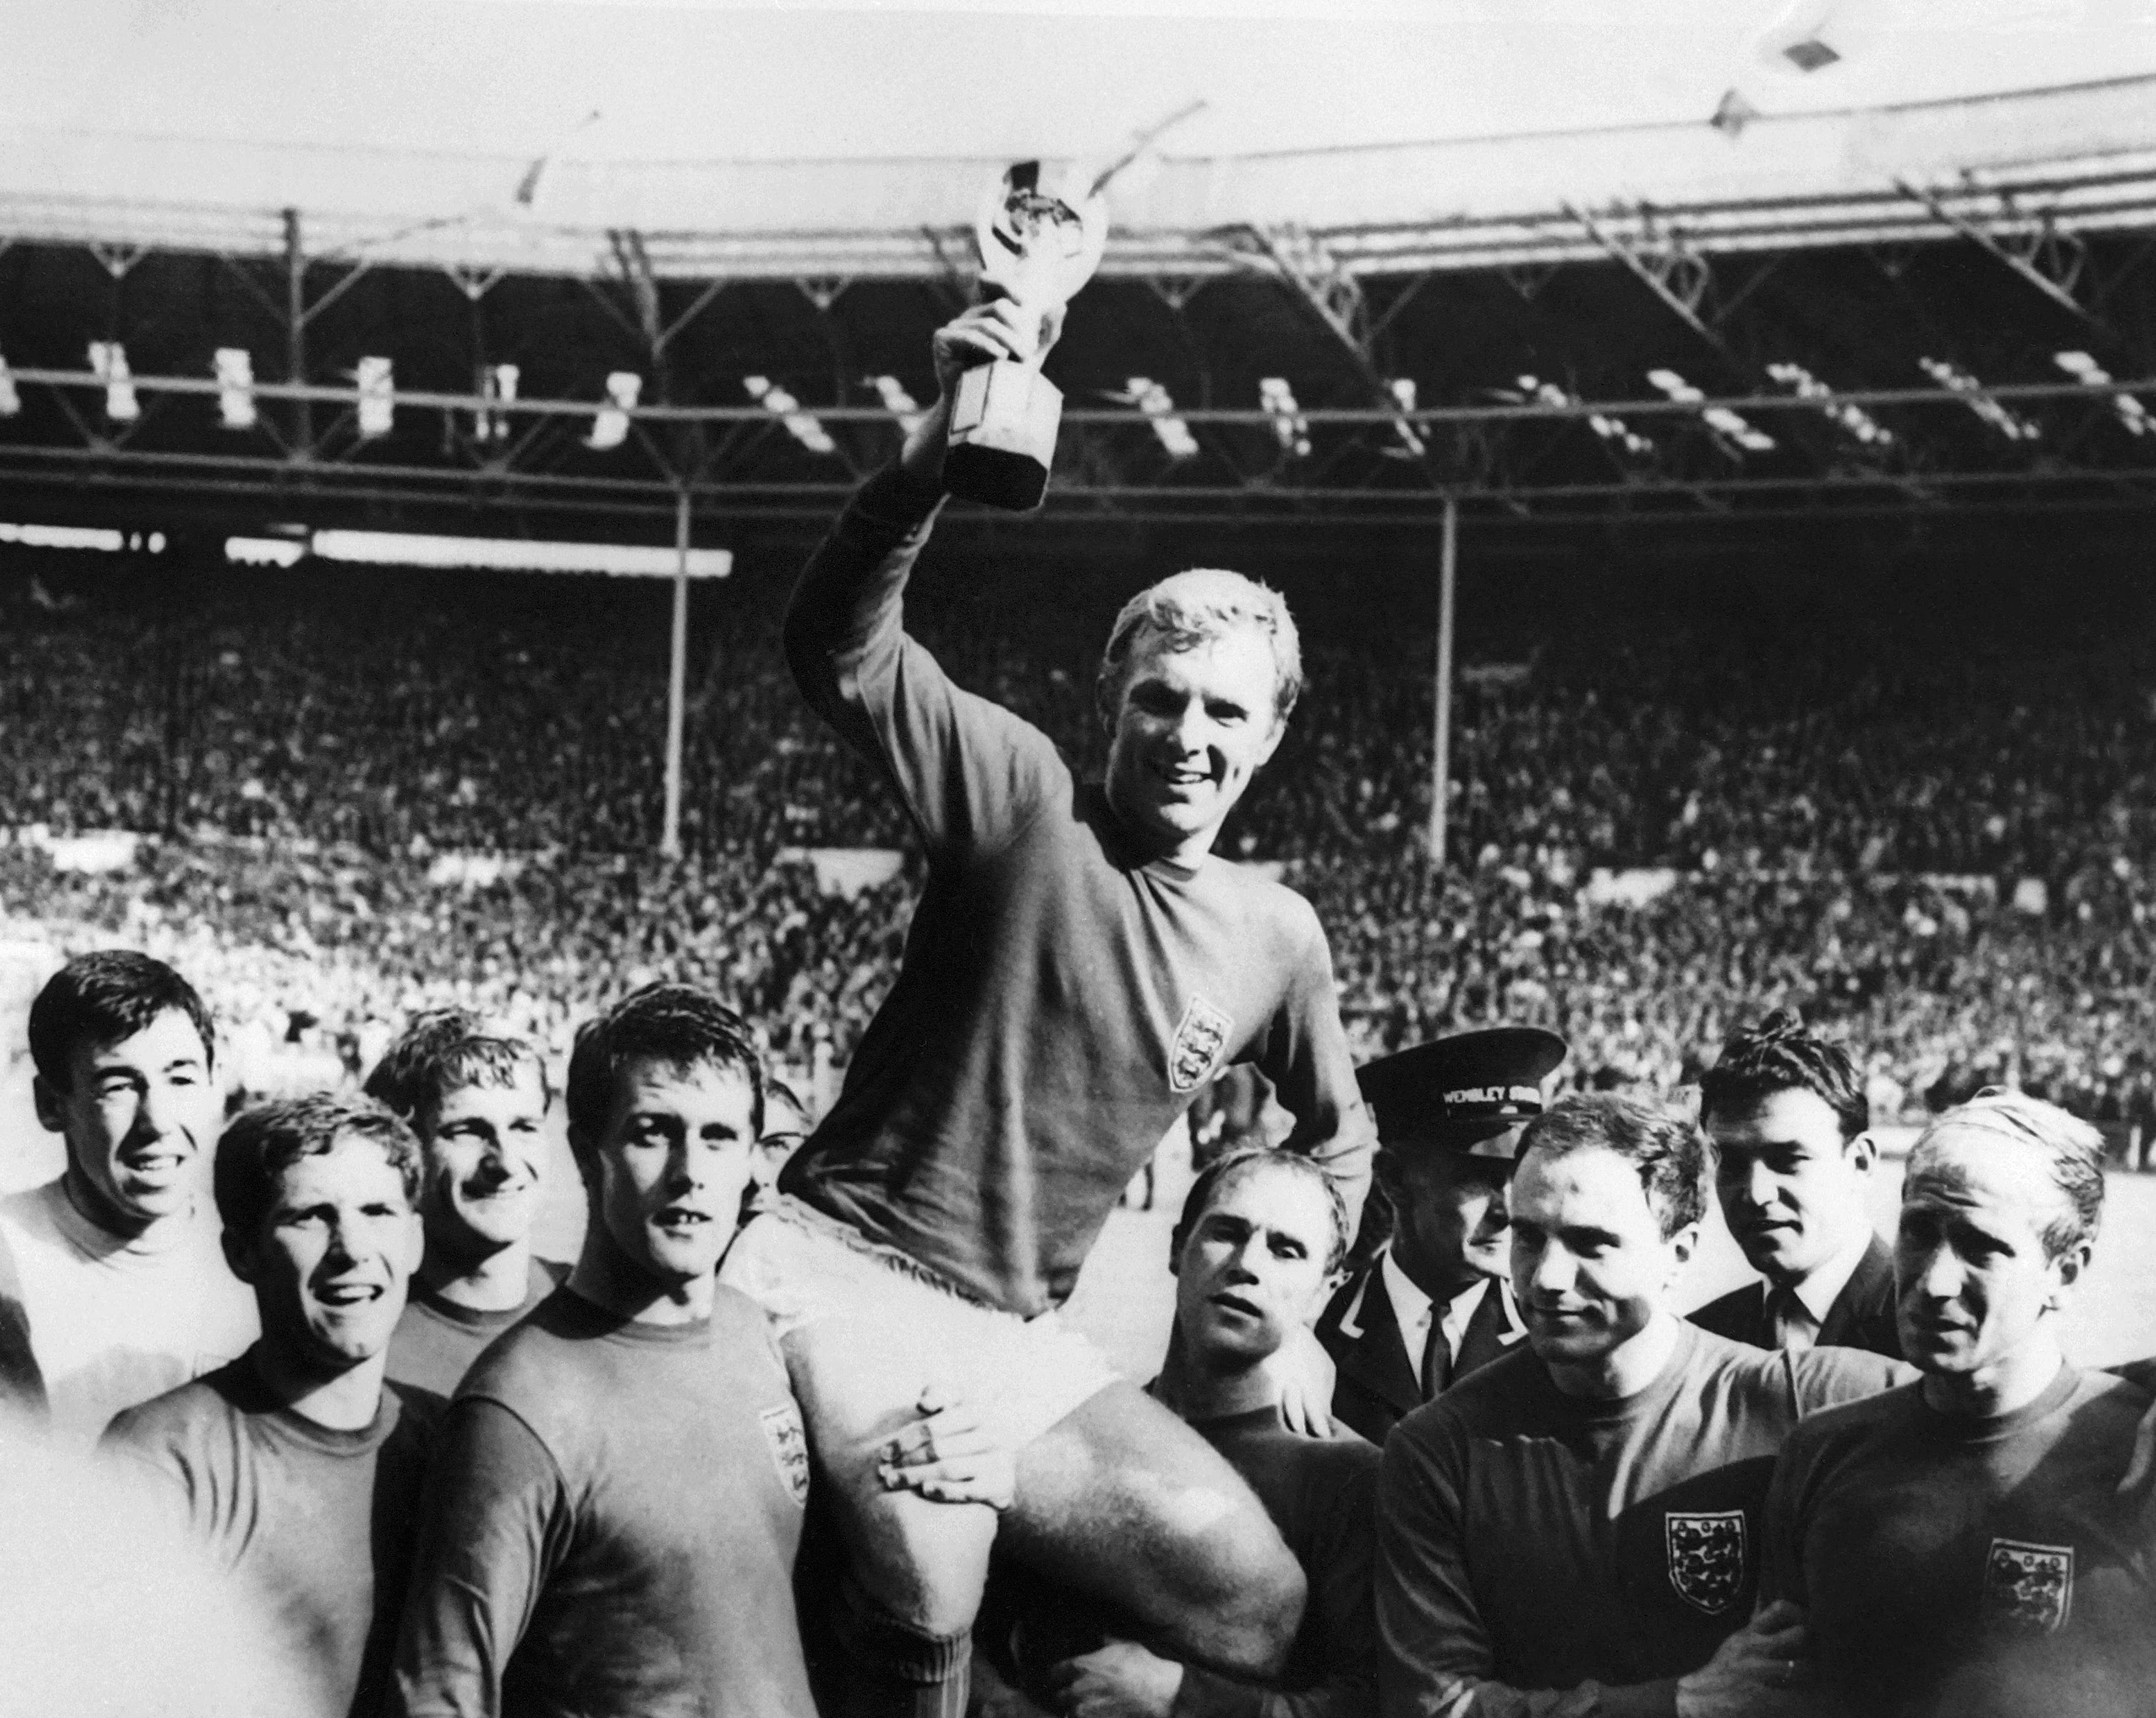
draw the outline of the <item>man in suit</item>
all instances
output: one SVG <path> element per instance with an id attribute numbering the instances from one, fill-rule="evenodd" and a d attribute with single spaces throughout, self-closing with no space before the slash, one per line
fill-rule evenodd
<path id="1" fill-rule="evenodd" d="M 1806 1031 L 1795 1011 L 1784 1009 L 1732 1035 L 1701 1083 L 1701 1121 L 1719 1150 L 1717 1195 L 1729 1229 L 1761 1280 L 1716 1299 L 1692 1314 L 1693 1322 L 1717 1335 L 1769 1349 L 1846 1345 L 1899 1358 L 1892 1253 L 1875 1232 L 1867 1201 L 1876 1147 L 1868 1134 L 1870 1106 L 1848 1051 Z"/>
<path id="2" fill-rule="evenodd" d="M 1506 1195 L 1520 1128 L 1543 1109 L 1541 1084 L 1567 1052 L 1562 1038 L 1536 1028 L 1502 1027 L 1461 1034 L 1409 1048 L 1363 1066 L 1357 1078 L 1378 1128 L 1376 1183 L 1394 1215 L 1394 1232 L 1374 1260 L 1353 1274 L 1328 1304 L 1316 1332 L 1337 1367 L 1333 1415 L 1378 1445 L 1400 1417 L 1439 1394 L 1451 1381 L 1508 1352 L 1526 1334 L 1507 1279 L 1509 1232 Z"/>

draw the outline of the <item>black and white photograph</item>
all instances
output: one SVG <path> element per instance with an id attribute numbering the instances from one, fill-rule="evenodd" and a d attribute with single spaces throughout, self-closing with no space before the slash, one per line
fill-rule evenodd
<path id="1" fill-rule="evenodd" d="M 0 0 L 0 1718 L 2156 1718 L 2156 0 Z"/>

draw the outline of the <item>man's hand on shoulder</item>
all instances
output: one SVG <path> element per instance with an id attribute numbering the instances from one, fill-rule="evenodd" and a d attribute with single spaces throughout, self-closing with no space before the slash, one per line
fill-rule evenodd
<path id="1" fill-rule="evenodd" d="M 1297 1325 L 1281 1347 L 1264 1363 L 1277 1387 L 1281 1415 L 1287 1427 L 1300 1435 L 1327 1439 L 1335 1433 L 1329 1409 L 1337 1377 L 1334 1362 L 1311 1330 Z"/>
<path id="2" fill-rule="evenodd" d="M 936 332 L 932 349 L 940 397 L 906 436 L 899 462 L 908 476 L 917 482 L 940 486 L 952 400 L 962 373 L 978 365 L 998 360 L 1034 363 L 1045 357 L 1060 336 L 1065 314 L 1061 306 L 1045 316 L 1025 314 L 1009 301 L 999 298 L 971 307 Z"/>
<path id="3" fill-rule="evenodd" d="M 1073 1718 L 1168 1718 L 1182 1685 L 1183 1666 L 1162 1659 L 1134 1643 L 1114 1641 L 1100 1649 L 1057 1665 L 1049 1673 L 1058 1711 Z"/>

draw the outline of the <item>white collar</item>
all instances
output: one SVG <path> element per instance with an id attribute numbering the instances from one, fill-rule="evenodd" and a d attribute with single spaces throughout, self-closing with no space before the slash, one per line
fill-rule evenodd
<path id="1" fill-rule="evenodd" d="M 1867 1225 L 1853 1237 L 1852 1242 L 1794 1288 L 1794 1297 L 1816 1325 L 1823 1325 L 1825 1317 L 1863 1261 L 1871 1244 L 1871 1232 Z"/>

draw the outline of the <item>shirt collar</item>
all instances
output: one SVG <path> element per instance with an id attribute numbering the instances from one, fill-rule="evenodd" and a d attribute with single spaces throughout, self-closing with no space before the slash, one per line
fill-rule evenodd
<path id="1" fill-rule="evenodd" d="M 1823 1325 L 1829 1312 L 1856 1271 L 1870 1247 L 1871 1234 L 1868 1227 L 1859 1231 L 1846 1247 L 1794 1288 L 1794 1298 L 1817 1325 Z"/>

